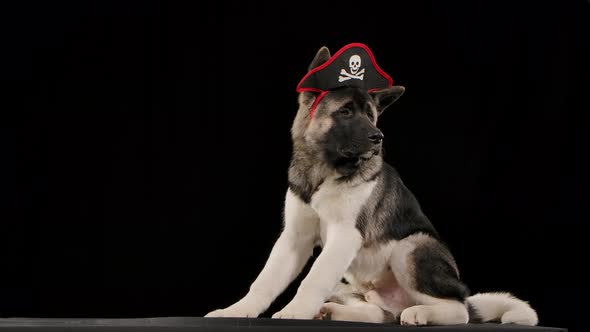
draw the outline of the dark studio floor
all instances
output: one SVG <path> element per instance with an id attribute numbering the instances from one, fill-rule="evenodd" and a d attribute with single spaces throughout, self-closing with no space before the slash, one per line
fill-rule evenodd
<path id="1" fill-rule="evenodd" d="M 247 331 L 251 332 L 268 331 L 376 331 L 431 332 L 448 332 L 452 331 L 487 332 L 497 331 L 506 332 L 550 332 L 567 331 L 567 329 L 547 327 L 534 327 L 515 325 L 487 324 L 473 324 L 454 326 L 438 326 L 416 327 L 381 324 L 307 320 L 277 320 L 265 318 L 250 319 L 246 318 L 212 318 L 190 317 L 157 317 L 155 318 L 121 319 L 65 318 L 10 318 L 0 319 L 0 331 L 68 331 L 72 332 L 83 331 L 167 331 L 171 332 L 180 331 Z"/>

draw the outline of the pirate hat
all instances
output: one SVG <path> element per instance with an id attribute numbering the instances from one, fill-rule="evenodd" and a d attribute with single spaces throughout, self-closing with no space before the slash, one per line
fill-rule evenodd
<path id="1" fill-rule="evenodd" d="M 342 87 L 356 87 L 370 92 L 391 87 L 393 83 L 392 78 L 388 75 L 378 66 L 372 53 L 366 45 L 359 43 L 351 43 L 342 48 L 323 64 L 310 70 L 299 83 L 297 87 L 297 92 L 301 92 L 306 91 L 320 93 L 313 104 L 311 112 L 312 116 L 319 101 L 330 91 Z"/>

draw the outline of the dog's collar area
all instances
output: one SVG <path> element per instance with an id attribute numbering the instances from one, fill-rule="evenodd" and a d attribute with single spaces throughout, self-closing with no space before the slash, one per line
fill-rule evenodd
<path id="1" fill-rule="evenodd" d="M 297 92 L 301 92 L 305 91 L 319 93 L 314 102 L 310 111 L 310 116 L 312 119 L 317 106 L 321 100 L 329 91 L 343 87 L 356 87 L 370 92 L 390 87 L 394 84 L 392 78 L 382 70 L 377 64 L 371 51 L 366 45 L 359 43 L 351 43 L 342 48 L 323 64 L 309 71 L 298 84 L 297 88 Z"/>

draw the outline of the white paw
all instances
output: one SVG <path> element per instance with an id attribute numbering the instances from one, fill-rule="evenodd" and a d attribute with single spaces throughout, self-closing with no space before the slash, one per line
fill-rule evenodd
<path id="1" fill-rule="evenodd" d="M 426 325 L 428 322 L 428 318 L 430 314 L 430 310 L 428 307 L 421 305 L 416 305 L 405 309 L 401 312 L 400 323 L 402 325 Z"/>
<path id="2" fill-rule="evenodd" d="M 309 306 L 303 306 L 293 305 L 289 304 L 284 308 L 280 311 L 274 314 L 271 318 L 280 319 L 312 319 L 317 311 L 315 310 L 310 310 Z"/>
<path id="3" fill-rule="evenodd" d="M 219 309 L 208 313 L 205 317 L 248 317 L 253 318 L 258 316 L 257 312 L 251 308 L 243 307 L 233 307 L 231 306 L 225 309 Z"/>

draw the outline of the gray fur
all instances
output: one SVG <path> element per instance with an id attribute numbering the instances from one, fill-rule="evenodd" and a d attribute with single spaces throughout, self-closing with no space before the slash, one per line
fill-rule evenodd
<path id="1" fill-rule="evenodd" d="M 438 238 L 438 234 L 428 219 L 422 212 L 416 199 L 405 186 L 394 168 L 384 162 L 380 175 L 376 178 L 377 184 L 367 204 L 362 211 L 357 221 L 357 226 L 363 235 L 365 240 L 365 246 L 369 246 L 378 243 L 384 243 L 392 239 L 400 240 L 417 232 L 428 234 L 435 238 Z"/>

